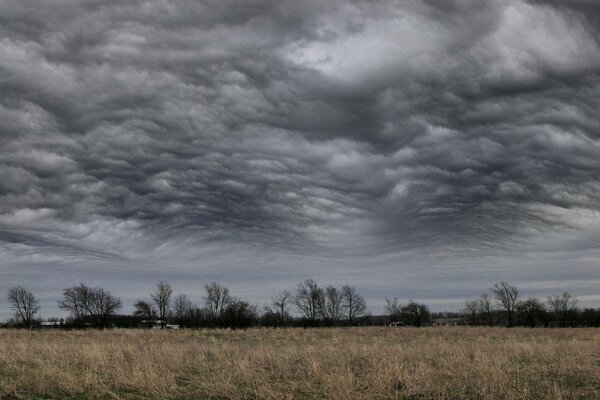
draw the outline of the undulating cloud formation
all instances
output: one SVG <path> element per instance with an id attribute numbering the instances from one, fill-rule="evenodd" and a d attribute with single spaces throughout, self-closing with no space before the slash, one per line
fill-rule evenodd
<path id="1" fill-rule="evenodd" d="M 421 299 L 436 308 L 457 309 L 465 296 L 476 295 L 498 280 L 511 280 L 527 295 L 542 296 L 567 289 L 580 298 L 580 304 L 600 305 L 600 5 L 595 0 L 547 1 L 504 0 L 346 1 L 245 0 L 169 1 L 66 0 L 36 1 L 3 0 L 0 9 L 0 291 L 18 283 L 33 288 L 43 300 L 47 315 L 53 312 L 61 288 L 81 281 L 105 286 L 128 301 L 147 293 L 156 279 L 166 279 L 200 301 L 202 283 L 218 279 L 240 295 L 262 304 L 281 289 L 293 289 L 300 278 L 315 277 L 320 283 L 356 284 L 376 313 L 385 296 Z"/>

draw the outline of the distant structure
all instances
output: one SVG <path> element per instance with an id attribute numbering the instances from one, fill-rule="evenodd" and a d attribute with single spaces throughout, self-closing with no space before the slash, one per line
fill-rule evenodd
<path id="1" fill-rule="evenodd" d="M 164 321 L 160 320 L 156 320 L 150 321 L 150 325 L 148 321 L 144 320 L 142 321 L 141 322 L 141 326 L 144 327 L 148 327 L 149 325 L 154 329 L 161 329 L 164 325 L 164 329 L 177 330 L 181 329 L 179 324 L 164 324 Z"/>
<path id="2" fill-rule="evenodd" d="M 432 321 L 433 326 L 454 326 L 461 325 L 464 319 L 460 318 L 449 318 L 445 317 L 447 318 L 437 318 Z"/>
<path id="3" fill-rule="evenodd" d="M 48 321 L 44 321 L 40 322 L 40 327 L 43 329 L 53 329 L 64 328 L 64 319 L 61 318 L 60 320 Z"/>

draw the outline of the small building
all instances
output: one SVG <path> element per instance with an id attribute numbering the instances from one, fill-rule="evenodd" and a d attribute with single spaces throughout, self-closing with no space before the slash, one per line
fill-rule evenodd
<path id="1" fill-rule="evenodd" d="M 165 329 L 179 330 L 180 329 L 180 325 L 176 324 L 168 324 L 161 320 L 156 320 L 150 321 L 142 320 L 140 326 L 143 327 L 150 327 L 153 329 L 160 329 L 164 326 Z"/>
<path id="2" fill-rule="evenodd" d="M 406 325 L 403 322 L 399 321 L 396 321 L 389 323 L 388 327 L 402 327 Z"/>
<path id="3" fill-rule="evenodd" d="M 432 321 L 433 326 L 457 326 L 462 324 L 463 322 L 463 318 L 437 318 Z"/>
<path id="4" fill-rule="evenodd" d="M 64 326 L 64 322 L 62 321 L 44 321 L 40 323 L 40 327 L 43 329 L 55 329 L 60 328 Z"/>

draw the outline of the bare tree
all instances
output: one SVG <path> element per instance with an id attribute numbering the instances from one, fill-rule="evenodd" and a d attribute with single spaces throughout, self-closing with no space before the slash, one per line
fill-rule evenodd
<path id="1" fill-rule="evenodd" d="M 225 309 L 231 300 L 231 297 L 229 293 L 229 289 L 215 282 L 205 285 L 206 296 L 204 296 L 206 306 L 213 321 L 219 323 L 222 321 Z"/>
<path id="2" fill-rule="evenodd" d="M 518 289 L 514 286 L 506 282 L 501 282 L 495 284 L 491 290 L 494 295 L 499 306 L 502 307 L 507 314 L 508 327 L 512 327 L 514 324 L 514 316 L 517 310 L 519 303 L 519 298 L 520 298 Z"/>
<path id="3" fill-rule="evenodd" d="M 8 289 L 7 297 L 11 305 L 11 309 L 15 311 L 16 316 L 20 323 L 27 328 L 31 328 L 35 315 L 39 312 L 40 308 L 39 303 L 32 292 L 21 286 L 16 286 Z"/>
<path id="4" fill-rule="evenodd" d="M 157 316 L 156 310 L 154 306 L 150 301 L 139 299 L 134 305 L 134 314 L 142 318 L 142 322 L 146 323 L 147 327 L 151 328 L 153 325 L 153 323 Z"/>
<path id="5" fill-rule="evenodd" d="M 389 318 L 390 322 L 397 322 L 399 319 L 401 315 L 401 307 L 397 298 L 398 297 L 391 298 L 387 298 L 386 296 L 385 300 L 386 304 L 385 307 L 385 311 Z"/>
<path id="6" fill-rule="evenodd" d="M 563 292 L 561 296 L 556 296 L 548 297 L 547 302 L 554 314 L 557 322 L 560 327 L 564 327 L 567 326 L 568 319 L 571 314 L 576 310 L 577 300 L 576 298 L 572 296 L 567 292 Z"/>
<path id="7" fill-rule="evenodd" d="M 81 285 L 63 289 L 63 300 L 59 301 L 59 308 L 70 312 L 75 322 L 80 322 L 83 316 L 87 315 L 86 304 L 88 301 L 90 289 L 92 289 L 81 283 L 79 284 Z"/>
<path id="8" fill-rule="evenodd" d="M 469 298 L 464 301 L 464 309 L 463 311 L 469 324 L 474 325 L 484 324 L 493 325 L 492 310 L 492 305 L 490 297 L 488 294 L 483 294 L 476 298 Z"/>
<path id="9" fill-rule="evenodd" d="M 225 307 L 222 323 L 225 326 L 232 328 L 245 328 L 251 326 L 255 320 L 257 315 L 257 311 L 255 306 L 247 302 L 234 297 L 231 297 Z"/>
<path id="10" fill-rule="evenodd" d="M 180 324 L 183 324 L 184 320 L 189 317 L 194 307 L 193 303 L 191 302 L 186 294 L 179 294 L 174 298 L 173 307 L 174 314 Z"/>
<path id="11" fill-rule="evenodd" d="M 342 293 L 334 287 L 330 285 L 326 288 L 324 293 L 325 297 L 324 306 L 322 310 L 324 317 L 333 324 L 336 324 L 341 318 L 342 314 L 342 310 L 341 306 L 342 302 Z"/>
<path id="12" fill-rule="evenodd" d="M 109 319 L 118 309 L 122 308 L 122 304 L 120 299 L 114 296 L 108 291 L 102 288 L 93 288 L 91 291 L 86 307 L 89 314 L 95 322 L 97 327 L 105 328 Z"/>
<path id="13" fill-rule="evenodd" d="M 352 325 L 356 317 L 358 317 L 362 315 L 366 312 L 367 308 L 366 302 L 363 296 L 359 295 L 354 286 L 346 285 L 342 287 L 342 307 L 345 316 L 348 320 L 349 324 Z"/>
<path id="14" fill-rule="evenodd" d="M 77 321 L 87 314 L 97 326 L 102 328 L 106 327 L 109 318 L 116 311 L 122 307 L 121 300 L 113 295 L 108 291 L 102 288 L 91 288 L 80 282 L 80 285 L 69 288 L 63 289 L 63 300 L 59 302 L 59 308 L 70 311 Z"/>
<path id="15" fill-rule="evenodd" d="M 425 304 L 417 303 L 411 300 L 407 305 L 401 308 L 401 312 L 406 322 L 411 325 L 418 327 L 420 327 L 430 322 L 430 313 L 429 309 Z"/>
<path id="16" fill-rule="evenodd" d="M 479 322 L 479 303 L 478 299 L 469 298 L 464 301 L 464 312 L 470 325 L 477 325 Z"/>
<path id="17" fill-rule="evenodd" d="M 493 308 L 491 299 L 488 294 L 484 293 L 479 297 L 477 301 L 478 311 L 480 315 L 483 320 L 487 325 L 492 326 L 494 322 L 493 317 Z"/>
<path id="18" fill-rule="evenodd" d="M 166 320 L 168 316 L 169 312 L 171 299 L 173 292 L 173 290 L 168 282 L 164 281 L 159 281 L 156 285 L 155 291 L 150 295 L 155 304 L 158 313 L 158 317 L 161 322 L 161 326 L 163 329 L 166 325 Z"/>
<path id="19" fill-rule="evenodd" d="M 274 308 L 275 308 L 279 318 L 281 327 L 285 325 L 285 318 L 290 304 L 292 303 L 293 299 L 292 295 L 287 291 L 283 291 L 277 296 L 272 299 L 272 304 Z"/>
<path id="20" fill-rule="evenodd" d="M 533 297 L 531 297 L 519 303 L 518 308 L 522 318 L 522 322 L 526 325 L 531 327 L 535 327 L 538 323 L 541 318 L 545 313 L 545 309 L 543 304 L 537 299 Z"/>
<path id="21" fill-rule="evenodd" d="M 314 324 L 322 313 L 322 309 L 324 300 L 324 293 L 322 289 L 318 287 L 317 283 L 311 279 L 306 279 L 298 285 L 298 286 L 294 302 L 299 311 L 313 324 Z"/>

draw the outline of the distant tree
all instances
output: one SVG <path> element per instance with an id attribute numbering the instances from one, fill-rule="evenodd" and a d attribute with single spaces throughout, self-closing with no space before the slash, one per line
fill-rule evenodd
<path id="1" fill-rule="evenodd" d="M 407 305 L 401 308 L 401 312 L 403 317 L 407 324 L 412 325 L 418 327 L 428 324 L 430 321 L 430 313 L 429 309 L 425 304 L 417 303 L 411 300 Z"/>
<path id="2" fill-rule="evenodd" d="M 480 295 L 477 300 L 477 304 L 478 312 L 483 323 L 493 327 L 494 322 L 493 313 L 493 307 L 491 298 L 488 294 L 484 293 L 484 294 Z"/>
<path id="3" fill-rule="evenodd" d="M 70 312 L 75 322 L 77 323 L 81 322 L 82 318 L 88 314 L 86 304 L 90 295 L 90 288 L 82 283 L 79 284 L 81 285 L 63 289 L 63 299 L 58 304 L 59 308 Z"/>
<path id="4" fill-rule="evenodd" d="M 88 315 L 97 327 L 104 328 L 107 324 L 110 317 L 118 310 L 123 307 L 120 299 L 114 296 L 108 291 L 102 288 L 91 288 L 80 282 L 80 285 L 69 288 L 63 289 L 63 300 L 59 302 L 59 308 L 70 311 L 77 321 L 83 316 Z"/>
<path id="5" fill-rule="evenodd" d="M 186 319 L 188 319 L 192 311 L 195 307 L 191 300 L 190 301 L 186 294 L 178 294 L 174 299 L 173 303 L 173 307 L 174 315 L 180 325 L 183 325 Z"/>
<path id="6" fill-rule="evenodd" d="M 322 309 L 324 301 L 324 293 L 322 289 L 318 287 L 317 283 L 311 279 L 306 279 L 298 285 L 298 286 L 294 302 L 299 311 L 303 314 L 305 318 L 309 320 L 311 324 L 314 324 L 322 313 Z"/>
<path id="7" fill-rule="evenodd" d="M 278 310 L 269 306 L 264 306 L 259 318 L 260 322 L 260 326 L 271 327 L 281 327 L 282 325 L 280 316 Z M 288 318 L 284 318 L 284 321 Z"/>
<path id="8" fill-rule="evenodd" d="M 224 326 L 232 328 L 245 328 L 251 326 L 255 321 L 257 317 L 257 311 L 255 306 L 247 302 L 234 297 L 230 298 L 224 309 L 223 318 L 222 322 Z"/>
<path id="9" fill-rule="evenodd" d="M 581 321 L 583 326 L 590 327 L 600 327 L 600 309 L 586 308 L 581 312 Z"/>
<path id="10" fill-rule="evenodd" d="M 364 315 L 367 309 L 366 301 L 356 290 L 354 286 L 345 285 L 342 289 L 342 304 L 341 304 L 344 314 L 348 321 L 351 326 L 357 317 Z"/>
<path id="11" fill-rule="evenodd" d="M 134 315 L 139 316 L 146 324 L 148 328 L 151 328 L 155 319 L 157 318 L 157 312 L 154 306 L 150 301 L 139 299 L 134 305 Z"/>
<path id="12" fill-rule="evenodd" d="M 13 311 L 15 311 L 15 315 L 20 324 L 27 328 L 31 328 L 35 315 L 40 311 L 40 306 L 38 301 L 32 292 L 21 286 L 16 286 L 8 289 L 7 297 Z"/>
<path id="13" fill-rule="evenodd" d="M 95 288 L 91 290 L 91 294 L 87 303 L 87 309 L 89 314 L 95 322 L 98 327 L 102 328 L 106 327 L 109 319 L 116 311 L 122 308 L 122 304 L 120 299 L 114 296 L 108 291 L 102 288 Z"/>
<path id="14" fill-rule="evenodd" d="M 322 310 L 324 316 L 330 323 L 335 325 L 342 317 L 342 293 L 334 287 L 330 285 L 326 288 L 324 292 L 325 298 L 324 306 Z"/>
<path id="15" fill-rule="evenodd" d="M 197 327 L 206 326 L 213 322 L 211 319 L 210 312 L 204 307 L 196 307 L 190 311 L 190 325 L 193 327 Z"/>
<path id="16" fill-rule="evenodd" d="M 386 304 L 385 307 L 385 311 L 388 316 L 390 322 L 398 322 L 401 316 L 401 307 L 397 298 L 398 297 L 391 298 L 387 298 L 386 296 L 385 300 Z"/>
<path id="17" fill-rule="evenodd" d="M 522 323 L 527 326 L 534 327 L 538 325 L 542 319 L 545 313 L 545 309 L 544 306 L 538 299 L 531 297 L 519 303 L 518 308 L 519 312 L 522 317 Z"/>
<path id="18" fill-rule="evenodd" d="M 568 321 L 570 316 L 575 312 L 577 304 L 577 299 L 569 294 L 568 292 L 564 292 L 561 296 L 548 297 L 547 302 L 553 313 L 555 317 L 558 326 L 563 327 L 567 326 Z"/>
<path id="19" fill-rule="evenodd" d="M 494 295 L 499 306 L 506 312 L 507 316 L 507 326 L 511 328 L 514 324 L 514 316 L 518 308 L 520 295 L 518 289 L 514 286 L 506 282 L 501 282 L 495 284 L 491 290 Z"/>
<path id="20" fill-rule="evenodd" d="M 221 324 L 225 309 L 232 299 L 229 293 L 229 289 L 215 282 L 213 282 L 205 285 L 205 289 L 206 295 L 204 296 L 206 307 L 208 310 L 213 323 Z"/>
<path id="21" fill-rule="evenodd" d="M 156 285 L 155 291 L 150 295 L 155 305 L 162 328 L 166 327 L 167 319 L 169 314 L 171 298 L 173 293 L 173 290 L 168 282 L 164 281 L 159 281 Z"/>
<path id="22" fill-rule="evenodd" d="M 272 304 L 275 309 L 278 316 L 280 326 L 285 326 L 285 319 L 290 305 L 293 301 L 292 295 L 288 291 L 284 291 L 272 299 Z"/>
<path id="23" fill-rule="evenodd" d="M 478 325 L 479 321 L 479 303 L 478 299 L 469 298 L 464 301 L 464 313 L 466 317 L 468 324 L 473 325 Z"/>

